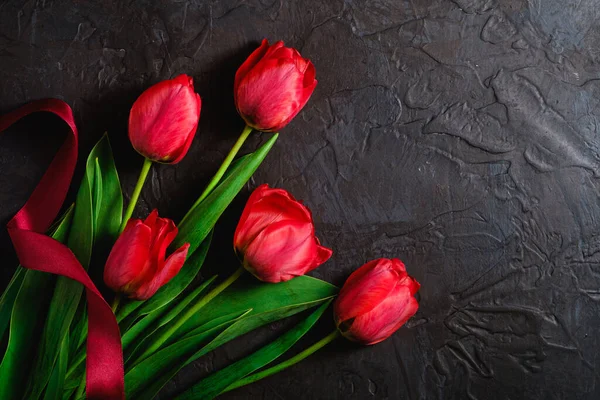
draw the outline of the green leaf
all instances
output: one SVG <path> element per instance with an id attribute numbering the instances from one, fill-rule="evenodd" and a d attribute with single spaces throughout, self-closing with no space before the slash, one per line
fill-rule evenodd
<path id="1" fill-rule="evenodd" d="M 62 343 L 58 359 L 51 376 L 44 394 L 44 400 L 58 400 L 62 399 L 63 393 L 64 380 L 67 368 L 69 347 L 69 335 L 66 335 Z"/>
<path id="2" fill-rule="evenodd" d="M 141 316 L 152 312 L 165 306 L 185 290 L 197 275 L 205 260 L 209 249 L 212 238 L 212 230 L 195 252 L 189 256 L 179 273 L 168 283 L 162 287 L 149 299 L 144 302 L 138 301 L 132 301 L 125 303 L 118 312 L 117 318 L 120 322 L 126 317 L 136 319 Z"/>
<path id="3" fill-rule="evenodd" d="M 0 298 L 0 340 L 3 338 L 10 321 L 13 306 L 18 293 L 25 276 L 26 269 L 20 266 L 18 266 L 10 282 Z"/>
<path id="4" fill-rule="evenodd" d="M 148 396 L 141 393 L 145 386 L 150 386 L 145 392 L 153 392 L 155 395 L 162 387 L 180 368 L 181 364 L 185 365 L 186 361 L 186 355 L 198 348 L 200 344 L 205 342 L 216 336 L 225 329 L 235 323 L 239 318 L 243 318 L 250 310 L 232 315 L 223 316 L 213 321 L 199 334 L 185 341 L 182 341 L 166 349 L 161 350 L 147 358 L 125 374 L 125 381 L 126 397 L 132 399 L 149 399 L 154 397 L 154 395 Z M 176 371 L 168 376 L 161 375 L 161 371 Z"/>
<path id="5" fill-rule="evenodd" d="M 88 171 L 93 167 L 92 201 L 93 223 L 93 247 L 94 259 L 90 268 L 95 272 L 102 272 L 105 261 L 119 233 L 123 210 L 123 198 L 119 179 L 113 157 L 108 135 L 105 133 L 89 155 L 86 173 L 89 181 L 92 175 Z M 87 309 L 84 304 L 80 304 L 80 310 L 76 313 L 75 326 L 72 331 L 74 340 L 71 340 L 71 356 L 74 356 L 76 351 L 81 348 L 87 336 Z M 101 279 L 102 273 L 96 273 Z M 93 160 L 93 165 L 89 162 Z"/>
<path id="6" fill-rule="evenodd" d="M 198 298 L 199 295 L 203 293 L 208 286 L 215 280 L 216 276 L 214 276 L 207 280 L 182 299 L 173 307 L 167 312 L 166 307 L 161 308 L 147 315 L 130 328 L 122 337 L 123 350 L 125 355 L 125 360 L 134 355 L 137 349 L 144 349 L 144 339 L 148 337 L 158 329 L 171 321 L 178 315 L 191 303 Z M 129 349 L 130 345 L 134 343 L 134 340 L 137 344 L 133 349 Z"/>
<path id="7" fill-rule="evenodd" d="M 86 173 L 90 179 L 89 172 L 91 168 L 90 161 L 94 160 L 94 191 L 95 195 L 92 199 L 93 203 L 94 214 L 96 217 L 94 227 L 94 254 L 96 255 L 100 248 L 106 253 L 101 256 L 107 256 L 110 250 L 119 233 L 119 229 L 121 224 L 123 211 L 123 199 L 120 182 L 112 153 L 112 149 L 107 134 L 105 134 L 91 152 L 88 161 Z M 102 267 L 106 257 L 100 257 L 102 261 Z"/>
<path id="8" fill-rule="evenodd" d="M 190 211 L 179 226 L 179 233 L 174 242 L 174 246 L 178 247 L 187 242 L 190 243 L 190 251 L 194 251 L 207 236 L 221 215 L 250 178 L 262 162 L 274 144 L 279 135 L 275 134 L 255 152 L 242 157 L 228 170 L 228 174 L 207 198 Z"/>
<path id="9" fill-rule="evenodd" d="M 274 341 L 266 345 L 249 356 L 242 359 L 215 373 L 204 379 L 192 387 L 176 398 L 175 400 L 212 399 L 234 382 L 272 362 L 291 348 L 317 321 L 322 315 L 331 301 L 328 301 L 321 306 L 304 320 Z"/>
<path id="10" fill-rule="evenodd" d="M 10 321 L 8 345 L 0 366 L 0 400 L 21 398 L 25 381 L 30 371 L 30 361 L 33 357 L 35 348 L 32 344 L 37 342 L 39 322 L 44 320 L 44 312 L 47 307 L 54 277 L 50 274 L 32 270 L 24 270 L 22 281 L 12 307 Z M 57 240 L 63 242 L 67 236 L 73 215 L 73 209 L 70 208 L 52 236 Z"/>
<path id="11" fill-rule="evenodd" d="M 191 302 L 199 296 L 212 282 L 217 276 L 211 278 L 195 289 L 183 299 L 179 302 L 170 310 L 166 307 L 161 308 L 147 315 L 143 318 L 135 323 L 129 330 L 122 335 L 122 342 L 125 362 L 137 348 L 143 347 L 143 339 L 149 336 L 159 328 L 166 324 L 181 312 Z M 77 370 L 78 366 L 85 360 L 85 353 L 81 352 L 82 357 L 76 357 L 72 362 L 70 368 Z M 127 352 L 130 345 L 138 343 L 135 348 Z M 75 372 L 73 375 L 78 381 L 81 374 Z"/>
<path id="12" fill-rule="evenodd" d="M 107 135 L 104 135 L 89 154 L 86 164 L 86 170 L 81 185 L 77 194 L 75 211 L 68 241 L 68 245 L 84 268 L 88 269 L 91 260 L 92 248 L 96 242 L 96 248 L 105 250 L 117 235 L 122 213 L 122 196 L 119 181 Z M 59 277 L 51 301 L 35 365 L 30 377 L 27 392 L 27 398 L 35 399 L 40 396 L 50 377 L 59 354 L 60 347 L 72 323 L 82 296 L 83 286 L 79 283 L 64 277 Z M 73 336 L 72 341 L 82 340 Z M 102 180 L 96 182 L 97 177 Z"/>
<path id="13" fill-rule="evenodd" d="M 87 336 L 87 305 L 84 299 L 81 300 L 75 315 L 74 321 L 71 326 L 71 336 L 69 354 L 69 360 L 72 360 L 75 356 L 77 352 L 82 346 Z M 83 349 L 80 350 L 84 351 Z"/>
<path id="14" fill-rule="evenodd" d="M 99 162 L 97 156 L 94 160 L 94 177 L 92 191 L 93 189 L 92 198 L 93 226 L 97 226 L 100 219 L 100 207 L 95 206 L 102 203 L 102 173 Z"/>
<path id="15" fill-rule="evenodd" d="M 276 284 L 261 283 L 251 276 L 241 278 L 214 299 L 195 316 L 181 327 L 185 329 L 185 335 L 180 330 L 180 340 L 169 340 L 170 345 L 163 348 L 153 355 L 143 360 L 126 373 L 126 384 L 130 398 L 151 398 L 184 366 L 212 350 L 237 337 L 261 326 L 290 316 L 328 301 L 337 294 L 337 287 L 317 279 L 305 276 L 295 278 L 289 281 Z M 248 309 L 252 310 L 222 332 L 204 347 L 200 346 L 205 341 L 204 332 L 216 322 L 222 315 L 241 313 Z M 153 336 L 160 335 L 163 330 L 159 329 Z"/>
<path id="16" fill-rule="evenodd" d="M 257 314 L 289 306 L 317 301 L 324 301 L 338 294 L 338 288 L 330 283 L 308 276 L 300 276 L 285 282 L 274 284 L 264 284 L 249 274 L 246 274 L 209 303 L 202 311 L 191 318 L 178 330 L 169 343 L 178 338 L 194 334 L 194 329 L 219 316 L 236 311 L 253 308 L 252 314 Z"/>

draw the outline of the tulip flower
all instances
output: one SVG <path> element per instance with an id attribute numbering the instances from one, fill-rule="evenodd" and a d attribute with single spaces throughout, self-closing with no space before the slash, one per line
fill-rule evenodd
<path id="1" fill-rule="evenodd" d="M 329 259 L 332 254 L 331 250 L 321 245 L 315 236 L 313 220 L 310 211 L 283 189 L 271 189 L 266 184 L 258 187 L 251 195 L 246 205 L 234 235 L 234 247 L 239 256 L 243 259 L 243 267 L 262 281 L 275 283 L 289 280 L 296 276 L 300 276 L 317 267 Z"/>
<path id="2" fill-rule="evenodd" d="M 298 363 L 341 336 L 366 345 L 377 343 L 387 338 L 407 321 L 418 310 L 418 304 L 414 296 L 420 287 L 419 283 L 407 274 L 404 264 L 399 259 L 378 259 L 368 263 L 352 273 L 341 290 L 334 305 L 334 317 L 337 328 L 321 339 L 294 356 L 259 372 L 248 375 L 227 387 L 222 393 L 253 383 L 273 375 Z"/>
<path id="3" fill-rule="evenodd" d="M 289 123 L 305 105 L 316 87 L 315 68 L 310 61 L 302 57 L 296 49 L 285 47 L 282 40 L 270 45 L 265 38 L 259 48 L 253 52 L 237 71 L 234 84 L 234 97 L 237 110 L 248 126 L 261 131 L 270 132 L 278 131 Z"/>
<path id="4" fill-rule="evenodd" d="M 187 243 L 182 246 L 166 258 L 166 251 L 171 242 L 175 239 L 178 231 L 172 220 L 159 217 L 156 209 L 143 221 L 139 219 L 130 219 L 125 229 L 114 245 L 106 263 L 104 271 L 104 280 L 107 286 L 116 292 L 122 293 L 135 300 L 145 300 L 149 298 L 161 287 L 167 283 L 179 272 L 185 261 L 189 247 Z"/>
<path id="5" fill-rule="evenodd" d="M 160 82 L 152 86 L 142 93 L 132 106 L 129 117 L 129 137 L 135 150 L 149 160 L 162 163 L 175 164 L 182 160 L 186 154 L 196 133 L 200 115 L 201 105 L 200 96 L 194 91 L 193 78 L 183 74 L 173 79 Z"/>
<path id="6" fill-rule="evenodd" d="M 196 314 L 214 298 L 233 283 L 247 270 L 261 280 L 274 283 L 288 280 L 296 276 L 302 275 L 322 264 L 330 258 L 332 251 L 320 245 L 318 240 L 314 235 L 314 227 L 310 211 L 283 189 L 271 189 L 266 184 L 258 187 L 250 196 L 234 235 L 234 249 L 243 259 L 243 266 L 239 267 L 235 272 L 192 305 L 155 338 L 154 342 L 137 359 L 142 360 L 158 349 L 187 321 Z"/>
<path id="7" fill-rule="evenodd" d="M 160 82 L 152 86 L 142 93 L 134 103 L 131 109 L 129 117 L 129 138 L 135 150 L 145 158 L 137 183 L 131 196 L 130 202 L 125 212 L 120 230 L 123 231 L 132 214 L 150 169 L 152 162 L 175 164 L 181 161 L 188 151 L 197 130 L 201 107 L 201 98 L 194 90 L 192 77 L 182 74 L 173 79 Z"/>
<path id="8" fill-rule="evenodd" d="M 421 285 L 408 274 L 403 263 L 397 259 L 386 259 L 382 258 L 367 263 L 350 275 L 340 292 L 334 306 L 335 323 L 342 335 L 350 340 L 369 345 L 377 343 L 387 338 L 403 325 L 418 310 L 418 301 L 413 297 Z"/>
<path id="9" fill-rule="evenodd" d="M 285 47 L 282 40 L 270 45 L 265 38 L 261 44 L 245 61 L 236 72 L 234 84 L 234 98 L 237 111 L 247 124 L 215 175 L 192 207 L 192 210 L 205 199 L 216 186 L 227 170 L 233 159 L 253 130 L 257 130 L 265 132 L 276 132 L 288 124 L 300 111 L 306 104 L 316 87 L 315 68 L 310 61 L 302 57 L 296 49 Z M 189 213 L 183 218 L 182 222 L 187 219 Z"/>

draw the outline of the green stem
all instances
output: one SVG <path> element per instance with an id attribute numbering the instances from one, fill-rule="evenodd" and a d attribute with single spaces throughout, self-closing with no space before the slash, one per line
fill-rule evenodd
<path id="1" fill-rule="evenodd" d="M 121 295 L 120 293 L 116 293 L 111 306 L 113 313 L 116 315 L 118 307 L 120 303 L 121 299 Z"/>
<path id="2" fill-rule="evenodd" d="M 340 336 L 339 330 L 336 330 L 295 356 L 272 367 L 251 375 L 239 380 L 231 385 L 221 392 L 221 394 L 232 390 L 255 382 L 263 379 L 281 371 L 303 360 L 315 352 L 331 342 Z"/>
<path id="3" fill-rule="evenodd" d="M 133 192 L 129 203 L 125 213 L 120 228 L 119 232 L 123 231 L 129 219 L 131 218 L 146 179 L 152 165 L 152 161 L 146 158 L 145 159 L 139 177 Z"/>
<path id="4" fill-rule="evenodd" d="M 229 152 L 227 156 L 203 192 L 190 209 L 190 211 L 185 215 L 180 224 L 181 225 L 185 220 L 193 209 L 205 199 L 211 192 L 219 182 L 225 173 L 235 157 L 246 140 L 253 130 L 251 126 L 246 125 L 234 145 Z"/>
<path id="5" fill-rule="evenodd" d="M 143 360 L 155 352 L 188 320 L 215 297 L 238 279 L 244 271 L 244 267 L 240 267 L 227 279 L 214 288 L 190 308 L 174 322 L 170 324 L 168 329 L 153 342 L 136 360 L 132 365 L 134 365 Z"/>

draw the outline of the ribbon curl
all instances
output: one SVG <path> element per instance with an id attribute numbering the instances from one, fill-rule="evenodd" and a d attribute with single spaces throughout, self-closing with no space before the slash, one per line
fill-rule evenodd
<path id="1" fill-rule="evenodd" d="M 86 394 L 88 399 L 124 399 L 124 373 L 120 331 L 114 314 L 84 269 L 69 248 L 44 234 L 57 216 L 64 201 L 72 178 L 77 159 L 78 134 L 71 108 L 63 101 L 56 99 L 47 99 L 33 102 L 0 117 L 0 132 L 27 115 L 37 112 L 50 112 L 61 118 L 70 127 L 70 133 L 53 160 L 27 202 L 7 224 L 8 231 L 21 265 L 26 268 L 68 277 L 84 285 L 86 290 L 88 313 L 88 327 L 86 373 Z"/>

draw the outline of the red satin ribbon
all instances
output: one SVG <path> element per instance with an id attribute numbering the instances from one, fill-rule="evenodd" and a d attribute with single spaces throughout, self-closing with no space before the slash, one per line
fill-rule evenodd
<path id="1" fill-rule="evenodd" d="M 70 133 L 27 202 L 8 224 L 8 230 L 21 265 L 31 269 L 61 275 L 77 281 L 86 286 L 88 317 L 87 358 L 86 365 L 86 393 L 88 399 L 124 399 L 124 379 L 123 360 L 119 327 L 110 307 L 105 301 L 82 266 L 68 247 L 43 234 L 55 219 L 63 203 L 72 178 L 77 158 L 78 135 L 71 108 L 65 102 L 55 99 L 47 99 L 33 102 L 0 117 L 0 132 L 22 118 L 32 113 L 44 111 L 53 113 L 61 118 L 70 128 Z"/>

